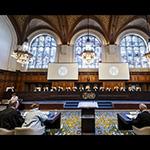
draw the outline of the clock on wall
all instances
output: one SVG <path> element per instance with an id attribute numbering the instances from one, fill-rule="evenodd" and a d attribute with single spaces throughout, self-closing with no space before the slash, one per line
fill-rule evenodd
<path id="1" fill-rule="evenodd" d="M 61 76 L 66 76 L 68 73 L 68 68 L 65 66 L 60 66 L 58 69 L 58 75 Z"/>
<path id="2" fill-rule="evenodd" d="M 118 75 L 119 71 L 119 69 L 115 66 L 111 66 L 109 69 L 109 73 L 114 76 Z"/>

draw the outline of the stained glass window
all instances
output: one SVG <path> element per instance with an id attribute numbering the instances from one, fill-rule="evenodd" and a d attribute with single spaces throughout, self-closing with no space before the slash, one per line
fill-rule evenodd
<path id="1" fill-rule="evenodd" d="M 95 35 L 83 35 L 76 39 L 74 46 L 75 45 L 74 49 L 75 47 L 75 61 L 79 63 L 78 64 L 79 68 L 98 68 L 98 65 L 101 60 L 101 54 L 102 50 L 101 47 L 101 41 L 94 36 Z M 92 44 L 92 49 L 95 53 L 96 55 L 94 61 L 90 64 L 86 64 L 83 60 L 81 56 L 82 53 L 85 49 L 85 45 L 87 41 L 88 36 L 89 36 L 90 41 Z"/>
<path id="2" fill-rule="evenodd" d="M 48 34 L 41 34 L 37 36 L 33 38 L 33 39 L 30 44 L 30 51 L 33 55 L 33 56 L 30 60 L 29 64 L 29 68 L 48 68 L 48 64 L 49 62 L 53 62 L 55 61 L 56 49 L 56 42 L 54 38 Z"/>
<path id="3" fill-rule="evenodd" d="M 124 36 L 120 43 L 121 56 L 122 62 L 126 62 L 128 63 L 130 68 L 145 68 L 149 67 L 149 65 L 147 59 L 144 57 L 143 56 L 147 51 L 146 41 L 145 43 L 144 39 L 137 35 L 131 34 L 129 35 Z"/>

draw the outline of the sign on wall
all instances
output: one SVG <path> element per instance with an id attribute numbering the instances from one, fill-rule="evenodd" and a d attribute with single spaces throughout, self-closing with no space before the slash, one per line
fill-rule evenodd
<path id="1" fill-rule="evenodd" d="M 78 80 L 78 63 L 49 63 L 47 76 L 47 80 Z"/>
<path id="2" fill-rule="evenodd" d="M 99 80 L 128 80 L 130 79 L 129 70 L 128 63 L 100 63 L 99 66 Z"/>

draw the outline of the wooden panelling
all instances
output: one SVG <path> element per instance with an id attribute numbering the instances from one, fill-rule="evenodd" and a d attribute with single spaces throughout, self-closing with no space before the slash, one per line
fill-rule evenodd
<path id="1" fill-rule="evenodd" d="M 131 77 L 129 81 L 100 81 L 98 78 L 98 72 L 79 72 L 79 80 L 77 81 L 47 81 L 47 72 L 22 72 L 18 71 L 14 72 L 12 71 L 0 70 L 0 98 L 2 97 L 6 87 L 10 86 L 14 86 L 16 90 L 16 92 L 24 92 L 28 90 L 27 84 L 28 82 L 28 86 L 31 82 L 31 89 L 33 89 L 32 86 L 34 86 L 33 83 L 37 84 L 38 83 L 42 83 L 43 85 L 56 86 L 56 87 L 61 86 L 65 88 L 66 87 L 71 87 L 75 86 L 76 83 L 92 83 L 90 84 L 96 83 L 105 87 L 109 87 L 112 88 L 117 85 L 118 86 L 126 86 L 130 85 L 126 83 L 140 83 L 140 84 L 144 90 L 150 90 L 150 86 L 148 86 L 150 82 L 150 72 L 130 72 L 130 77 Z"/>
<path id="2" fill-rule="evenodd" d="M 135 103 L 114 103 L 113 106 L 114 109 L 139 109 L 139 104 Z M 148 108 L 149 110 L 150 108 L 150 104 L 146 104 Z"/>
<path id="3" fill-rule="evenodd" d="M 68 87 L 72 87 L 70 88 L 74 87 L 74 81 L 53 81 L 52 84 L 52 86 L 56 87 L 60 87 L 59 86 L 64 88 Z"/>
<path id="4" fill-rule="evenodd" d="M 53 104 L 55 103 L 49 103 L 49 104 L 42 102 L 44 103 L 40 104 L 40 110 L 45 110 L 58 109 L 63 109 L 63 102 L 62 104 L 58 103 Z M 30 107 L 32 103 L 30 104 L 23 103 L 21 107 L 21 109 L 25 109 L 26 110 L 30 109 Z"/>
<path id="5" fill-rule="evenodd" d="M 12 86 L 16 87 L 16 72 L 7 71 L 3 70 L 0 70 L 0 98 L 2 99 L 4 91 L 6 90 L 6 87 L 11 87 Z"/>
<path id="6" fill-rule="evenodd" d="M 99 81 L 98 78 L 98 72 L 86 72 L 88 73 L 83 72 L 79 72 L 79 80 L 77 81 L 82 82 L 98 82 Z"/>
<path id="7" fill-rule="evenodd" d="M 107 88 L 111 88 L 112 89 L 116 86 L 120 87 L 124 87 L 125 85 L 125 83 L 121 81 L 107 81 L 103 82 L 103 87 Z"/>
<path id="8" fill-rule="evenodd" d="M 45 101 L 50 100 L 48 101 L 59 100 L 64 100 L 62 101 L 71 100 L 76 100 L 78 101 L 83 100 L 83 92 L 65 92 L 67 91 L 59 92 L 51 92 L 47 91 L 45 92 L 22 92 L 18 93 L 19 98 L 20 97 L 26 101 L 30 101 L 34 100 Z M 132 101 L 135 100 L 135 101 L 140 100 L 150 100 L 150 92 L 116 92 L 110 91 L 112 92 L 103 91 L 105 92 L 95 92 L 96 97 L 92 100 L 98 101 L 99 100 L 132 100 Z"/>

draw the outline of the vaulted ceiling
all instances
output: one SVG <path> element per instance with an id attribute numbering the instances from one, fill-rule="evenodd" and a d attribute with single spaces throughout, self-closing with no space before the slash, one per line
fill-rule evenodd
<path id="1" fill-rule="evenodd" d="M 114 43 L 114 42 L 119 34 L 123 31 L 127 29 L 132 28 L 138 29 L 148 34 L 149 36 L 147 25 L 146 16 L 130 15 L 88 15 L 90 16 L 84 15 L 41 15 L 37 16 L 33 15 L 10 15 L 12 16 L 8 16 L 10 20 L 14 26 L 15 29 L 18 37 L 18 42 L 22 42 L 29 34 L 39 29 L 49 29 L 56 33 L 60 38 L 63 44 L 69 43 L 69 42 L 74 34 L 83 29 L 87 29 L 87 18 L 89 18 L 89 28 L 97 30 L 99 32 L 101 32 L 107 41 L 107 42 Z M 147 16 L 147 19 L 149 23 L 150 21 L 149 16 Z"/>

